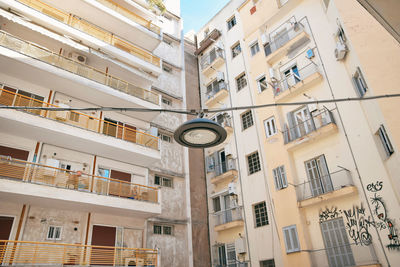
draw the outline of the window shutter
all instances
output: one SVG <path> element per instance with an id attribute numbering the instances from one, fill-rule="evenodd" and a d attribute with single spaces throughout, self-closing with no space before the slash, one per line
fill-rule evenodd
<path id="1" fill-rule="evenodd" d="M 297 235 L 296 227 L 291 227 L 293 228 L 290 228 L 291 239 L 292 241 L 293 251 L 298 251 L 300 249 Z"/>
<path id="2" fill-rule="evenodd" d="M 207 156 L 207 172 L 211 172 L 214 171 L 215 167 L 215 163 L 213 155 L 209 156 Z"/>
<path id="3" fill-rule="evenodd" d="M 280 190 L 281 189 L 280 186 L 278 175 L 278 171 L 277 169 L 273 169 L 273 173 L 275 184 L 275 186 L 276 190 Z"/>
<path id="4" fill-rule="evenodd" d="M 297 128 L 294 121 L 293 112 L 288 112 L 290 113 L 287 113 L 288 128 L 289 139 L 287 140 L 293 140 L 297 138 Z"/>
<path id="5" fill-rule="evenodd" d="M 333 191 L 333 187 L 329 172 L 325 158 L 324 154 L 323 156 L 322 154 L 318 159 L 319 165 L 318 165 L 319 167 L 323 185 L 326 193 L 327 192 Z"/>
<path id="6" fill-rule="evenodd" d="M 282 188 L 286 188 L 288 186 L 286 173 L 285 170 L 284 166 L 281 166 L 280 169 L 281 180 Z"/>
<path id="7" fill-rule="evenodd" d="M 218 266 L 219 262 L 220 262 L 219 257 L 218 250 L 218 246 L 214 245 L 213 247 L 212 245 L 212 259 L 213 265 Z"/>
<path id="8" fill-rule="evenodd" d="M 291 242 L 290 231 L 289 229 L 285 229 L 283 230 L 284 234 L 284 238 L 285 240 L 286 250 L 287 252 L 291 252 L 293 249 Z"/>
<path id="9" fill-rule="evenodd" d="M 357 96 L 362 97 L 364 95 L 361 89 L 359 84 L 358 83 L 357 79 L 353 74 L 352 78 L 352 82 L 354 87 L 356 91 Z"/>

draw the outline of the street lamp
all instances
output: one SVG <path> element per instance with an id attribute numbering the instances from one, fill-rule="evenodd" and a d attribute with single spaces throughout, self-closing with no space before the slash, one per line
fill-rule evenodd
<path id="1" fill-rule="evenodd" d="M 226 139 L 227 135 L 226 131 L 222 126 L 215 122 L 211 120 L 204 118 L 197 118 L 188 121 L 184 123 L 175 130 L 174 135 L 174 139 L 180 144 L 187 147 L 194 148 L 205 148 L 215 146 L 221 143 Z"/>

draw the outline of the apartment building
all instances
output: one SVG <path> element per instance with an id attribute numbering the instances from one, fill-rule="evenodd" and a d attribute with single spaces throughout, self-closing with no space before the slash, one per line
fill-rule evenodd
<path id="1" fill-rule="evenodd" d="M 172 131 L 187 119 L 183 115 L 145 111 L 148 109 L 169 108 L 185 108 L 184 40 L 181 34 L 180 1 L 165 1 L 165 12 L 150 8 L 144 0 L 51 0 L 0 0 L 0 104 L 10 106 L 80 108 L 114 107 L 138 109 L 133 111 L 109 110 L 8 110 L 0 109 L 0 264 L 5 265 L 58 265 L 159 266 L 192 266 L 190 186 L 188 168 L 188 150 L 173 142 Z"/>
<path id="2" fill-rule="evenodd" d="M 266 173 L 263 164 L 258 135 L 256 113 L 251 110 L 240 110 L 242 111 L 206 113 L 207 117 L 221 124 L 227 132 L 227 139 L 222 144 L 205 150 L 207 192 L 209 212 L 209 225 L 212 266 L 257 266 L 258 262 L 269 264 L 281 260 L 278 236 L 275 228 L 268 186 L 266 182 Z M 245 62 L 243 51 L 244 47 L 242 26 L 243 22 L 239 15 L 237 9 L 243 1 L 232 0 L 224 7 L 206 24 L 197 33 L 197 48 L 196 52 L 198 56 L 202 107 L 210 110 L 214 109 L 250 105 L 254 104 L 249 85 L 249 75 Z"/>
<path id="3" fill-rule="evenodd" d="M 397 219 L 399 215 L 399 187 L 397 177 L 399 173 L 398 139 L 399 135 L 398 100 L 394 98 L 382 100 L 301 104 L 303 102 L 354 97 L 363 98 L 378 95 L 395 93 L 400 81 L 397 73 L 400 68 L 400 47 L 394 38 L 357 1 L 339 0 L 322 1 L 318 0 L 246 0 L 238 9 L 243 28 L 243 40 L 242 51 L 248 71 L 248 89 L 254 97 L 255 104 L 277 104 L 277 106 L 254 110 L 259 123 L 258 134 L 261 143 L 260 156 L 263 161 L 271 197 L 271 203 L 280 243 L 283 266 L 395 266 L 399 259 L 399 245 Z M 251 266 L 271 266 L 258 261 Z M 264 240 L 258 243 L 260 247 L 268 241 Z"/>

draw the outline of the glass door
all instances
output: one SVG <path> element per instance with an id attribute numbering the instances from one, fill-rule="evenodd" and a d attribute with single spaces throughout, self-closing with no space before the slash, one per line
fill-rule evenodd
<path id="1" fill-rule="evenodd" d="M 307 134 L 313 130 L 313 123 L 311 119 L 311 116 L 309 112 L 307 107 L 303 107 L 293 113 L 296 127 L 298 134 L 299 137 L 303 136 Z"/>

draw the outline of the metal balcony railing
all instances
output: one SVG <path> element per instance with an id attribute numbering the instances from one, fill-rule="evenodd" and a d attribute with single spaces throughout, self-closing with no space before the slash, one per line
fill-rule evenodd
<path id="1" fill-rule="evenodd" d="M 153 92 L 136 86 L 117 77 L 113 76 L 87 65 L 80 63 L 58 54 L 32 43 L 18 38 L 4 31 L 0 31 L 0 45 L 30 57 L 37 59 L 78 75 L 97 82 L 110 87 L 114 89 L 158 105 L 160 104 L 160 95 Z"/>
<path id="2" fill-rule="evenodd" d="M 158 195 L 159 189 L 156 188 L 115 179 L 92 175 L 81 172 L 77 172 L 36 163 L 10 158 L 11 157 L 0 156 L 0 177 L 36 184 L 41 184 L 80 191 L 132 199 L 146 201 L 154 203 L 158 203 Z"/>
<path id="3" fill-rule="evenodd" d="M 270 42 L 265 45 L 264 48 L 265 55 L 268 56 L 273 53 L 277 50 L 282 47 L 291 40 L 301 33 L 304 32 L 304 27 L 301 23 L 297 22 L 292 27 L 278 35 L 272 37 Z"/>
<path id="4" fill-rule="evenodd" d="M 153 32 L 159 35 L 160 35 L 161 31 L 161 28 L 155 25 L 150 21 L 129 10 L 110 0 L 95 0 L 102 4 L 128 18 L 144 27 Z"/>
<path id="5" fill-rule="evenodd" d="M 318 72 L 318 67 L 315 63 L 311 63 L 298 70 L 298 74 L 291 74 L 283 79 L 274 83 L 274 95 L 277 96 L 283 92 L 289 89 L 294 86 L 298 83 L 315 73 Z"/>
<path id="6" fill-rule="evenodd" d="M 313 267 L 320 267 L 343 266 L 368 266 L 372 265 L 379 264 L 379 261 L 372 245 L 365 246 L 360 244 L 356 244 L 346 244 L 323 249 L 313 250 L 309 251 Z"/>
<path id="7" fill-rule="evenodd" d="M 218 58 L 224 58 L 222 50 L 216 49 L 215 48 L 210 51 L 210 52 L 206 54 L 201 57 L 201 69 L 203 70 L 212 65 L 214 61 Z"/>
<path id="8" fill-rule="evenodd" d="M 160 59 L 152 54 L 134 45 L 95 25 L 83 19 L 55 8 L 39 0 L 17 0 L 17 1 L 30 7 L 52 18 L 62 22 L 74 28 L 92 36 L 102 41 L 112 45 L 120 49 L 144 60 L 147 62 L 160 67 Z"/>
<path id="9" fill-rule="evenodd" d="M 113 247 L 109 246 L 100 246 L 44 242 L 22 241 L 4 240 L 0 240 L 0 263 L 9 266 L 13 265 L 26 266 L 36 266 L 53 265 L 62 266 L 66 265 L 83 266 L 96 266 L 100 265 L 113 266 L 158 266 L 157 254 L 157 250 L 140 248 Z"/>
<path id="10" fill-rule="evenodd" d="M 331 123 L 335 123 L 334 118 L 332 112 L 326 109 L 324 109 L 312 114 L 311 118 L 293 126 L 288 128 L 285 124 L 285 131 L 283 132 L 284 138 L 284 143 L 286 144 L 304 136 L 318 129 Z"/>
<path id="11" fill-rule="evenodd" d="M 27 108 L 25 111 L 46 118 L 54 119 L 60 121 L 89 130 L 104 134 L 110 136 L 144 146 L 157 150 L 159 149 L 159 138 L 150 134 L 135 130 L 133 127 L 121 125 L 121 124 L 103 120 L 86 114 L 74 111 L 64 111 L 36 110 Z M 42 101 L 0 88 L 0 104 L 8 106 L 37 107 L 60 107 L 56 105 Z"/>
<path id="12" fill-rule="evenodd" d="M 229 171 L 233 170 L 237 170 L 236 163 L 236 159 L 231 158 L 227 158 L 225 162 L 220 164 L 215 164 L 213 170 L 214 170 L 214 174 L 213 177 L 216 177 L 221 175 Z"/>
<path id="13" fill-rule="evenodd" d="M 296 190 L 297 196 L 298 201 L 302 201 L 308 199 L 322 195 L 345 187 L 354 185 L 350 172 L 350 171 L 344 169 L 313 179 L 309 179 L 309 180 L 296 186 Z"/>
<path id="14" fill-rule="evenodd" d="M 212 90 L 207 92 L 206 95 L 207 95 L 207 99 L 209 99 L 213 98 L 215 94 L 216 94 L 223 89 L 227 89 L 226 83 L 223 81 L 218 82 L 215 86 L 213 86 Z"/>
<path id="15" fill-rule="evenodd" d="M 215 226 L 221 225 L 224 224 L 235 221 L 243 220 L 242 213 L 242 207 L 235 207 L 214 213 L 215 222 Z"/>

